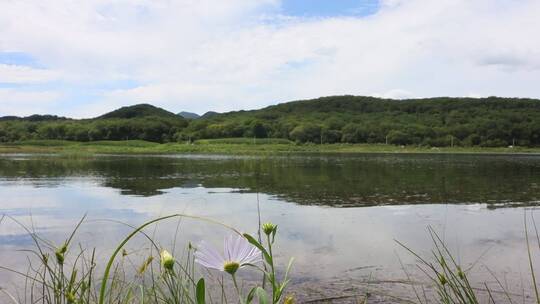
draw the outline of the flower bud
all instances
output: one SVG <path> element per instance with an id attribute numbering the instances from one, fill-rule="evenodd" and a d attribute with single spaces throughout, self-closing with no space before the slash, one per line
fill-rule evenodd
<path id="1" fill-rule="evenodd" d="M 442 274 L 438 274 L 438 278 L 441 285 L 446 285 L 447 281 L 446 277 Z"/>
<path id="2" fill-rule="evenodd" d="M 67 244 L 65 243 L 57 250 L 63 254 L 65 254 L 67 251 Z"/>
<path id="3" fill-rule="evenodd" d="M 295 302 L 294 297 L 290 295 L 286 296 L 284 300 L 284 304 L 294 304 Z"/>
<path id="4" fill-rule="evenodd" d="M 466 277 L 465 274 L 461 268 L 462 267 L 458 267 L 457 272 L 458 276 L 461 280 L 465 280 Z"/>
<path id="5" fill-rule="evenodd" d="M 142 275 L 146 270 L 153 260 L 153 256 L 149 256 L 138 269 L 138 273 Z"/>
<path id="6" fill-rule="evenodd" d="M 262 226 L 262 229 L 265 234 L 268 235 L 272 234 L 277 228 L 277 226 L 270 222 L 266 223 L 265 222 Z"/>
<path id="7" fill-rule="evenodd" d="M 161 262 L 162 266 L 167 270 L 172 271 L 174 266 L 175 261 L 173 256 L 167 251 L 166 250 L 162 250 L 160 254 Z"/>
<path id="8" fill-rule="evenodd" d="M 440 260 L 440 265 L 444 267 L 447 267 L 446 261 L 445 261 L 444 257 L 441 257 Z"/>
<path id="9" fill-rule="evenodd" d="M 72 304 L 76 302 L 76 300 L 75 296 L 72 292 L 68 292 L 66 295 L 66 299 L 68 304 Z"/>
<path id="10" fill-rule="evenodd" d="M 57 262 L 59 265 L 63 265 L 65 259 L 64 254 L 65 253 L 63 253 L 59 250 L 58 249 L 55 253 L 56 258 Z"/>
<path id="11" fill-rule="evenodd" d="M 64 262 L 65 258 L 65 254 L 67 251 L 67 244 L 65 243 L 55 251 L 55 253 L 56 259 L 59 265 L 62 265 Z"/>

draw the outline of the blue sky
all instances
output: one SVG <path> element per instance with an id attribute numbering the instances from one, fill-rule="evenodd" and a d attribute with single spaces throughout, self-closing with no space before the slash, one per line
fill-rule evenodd
<path id="1" fill-rule="evenodd" d="M 540 77 L 540 40 L 530 38 L 540 36 L 540 2 L 536 0 L 437 0 L 230 0 L 226 1 L 204 0 L 130 0 L 106 3 L 100 0 L 90 0 L 76 3 L 67 0 L 0 1 L 0 115 L 25 115 L 50 113 L 79 118 L 96 116 L 122 106 L 140 103 L 151 103 L 174 112 L 189 111 L 198 113 L 258 108 L 280 102 L 331 95 L 351 94 L 398 98 L 442 96 L 485 96 L 540 97 L 537 81 Z"/>
<path id="2" fill-rule="evenodd" d="M 369 15 L 375 13 L 379 7 L 379 2 L 376 0 L 361 0 L 363 1 L 355 0 L 287 0 L 282 3 L 282 9 L 285 14 L 294 16 L 317 17 L 327 17 L 346 16 L 359 17 Z"/>
<path id="3" fill-rule="evenodd" d="M 0 52 L 0 63 L 1 63 L 9 65 L 21 65 L 33 67 L 39 67 L 39 66 L 36 60 L 29 54 L 24 53 L 20 52 L 11 52 L 8 51 L 4 52 Z"/>

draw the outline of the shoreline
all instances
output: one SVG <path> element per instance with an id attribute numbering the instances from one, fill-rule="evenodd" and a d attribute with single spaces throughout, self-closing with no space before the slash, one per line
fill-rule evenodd
<path id="1" fill-rule="evenodd" d="M 0 144 L 0 154 L 57 154 L 80 155 L 114 154 L 123 155 L 145 155 L 192 154 L 259 155 L 314 154 L 431 154 L 483 154 L 506 155 L 540 155 L 540 147 L 439 147 L 399 146 L 380 144 L 326 144 L 320 145 L 316 144 L 272 143 L 213 143 L 206 140 L 202 143 L 166 143 L 162 144 L 137 140 L 117 141 L 78 142 L 66 141 L 55 141 L 43 140 Z"/>

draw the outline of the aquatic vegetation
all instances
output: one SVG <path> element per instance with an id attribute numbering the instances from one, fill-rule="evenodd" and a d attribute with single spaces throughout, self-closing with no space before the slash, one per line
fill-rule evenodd
<path id="1" fill-rule="evenodd" d="M 436 290 L 436 295 L 437 303 L 480 303 L 478 299 L 477 291 L 472 287 L 466 274 L 450 252 L 448 248 L 432 227 L 428 229 L 434 245 L 432 252 L 433 256 L 433 261 L 427 259 L 421 256 L 408 247 L 398 241 L 398 243 L 411 253 L 418 259 L 420 264 L 418 266 L 422 271 L 430 280 L 434 289 Z M 425 290 L 420 291 L 412 284 L 418 303 L 428 303 L 432 302 L 427 298 Z"/>
<path id="2" fill-rule="evenodd" d="M 67 239 L 56 246 L 42 238 L 14 218 L 2 216 L 0 223 L 7 217 L 25 228 L 34 243 L 34 249 L 30 250 L 28 270 L 0 268 L 20 275 L 25 281 L 23 290 L 14 294 L 0 287 L 0 293 L 12 303 L 73 304 L 101 304 L 126 303 L 172 304 L 235 303 L 245 304 L 256 303 L 288 304 L 296 302 L 294 297 L 286 293 L 290 282 L 289 273 L 294 259 L 285 267 L 276 266 L 274 253 L 278 234 L 278 226 L 272 223 L 265 223 L 260 226 L 259 239 L 218 222 L 199 217 L 180 214 L 174 214 L 149 221 L 131 231 L 118 245 L 109 257 L 103 271 L 95 249 L 90 250 L 74 245 L 75 236 L 86 217 L 81 219 Z M 471 282 L 469 276 L 473 268 L 460 264 L 436 231 L 431 226 L 428 230 L 433 243 L 432 256 L 427 259 L 398 241 L 400 245 L 418 259 L 418 268 L 429 278 L 430 284 L 420 285 L 411 284 L 418 303 L 470 304 L 483 303 L 513 303 L 516 296 L 492 273 L 496 288 L 492 282 L 479 285 Z M 204 240 L 197 247 L 189 243 L 183 255 L 176 253 L 174 249 L 161 247 L 158 242 L 145 232 L 145 228 L 163 221 L 175 218 L 190 218 L 221 226 L 231 234 L 224 241 L 224 249 L 222 254 Z M 143 236 L 150 246 L 132 272 L 129 266 L 133 264 L 132 253 L 126 244 L 136 236 Z M 534 297 L 540 303 L 531 245 L 529 241 L 529 225 L 525 216 L 525 233 Z M 238 281 L 246 271 L 262 273 L 262 281 L 247 281 L 240 285 Z M 531 216 L 537 243 L 540 250 L 540 236 L 534 220 Z M 285 274 L 278 275 L 277 268 Z M 410 282 L 411 277 L 404 268 Z M 213 276 L 216 271 L 219 275 Z"/>
<path id="3" fill-rule="evenodd" d="M 416 287 L 415 284 L 411 284 L 418 303 L 423 304 L 431 303 L 460 304 L 499 303 L 513 303 L 515 297 L 520 298 L 524 303 L 529 296 L 525 294 L 525 287 L 523 287 L 522 294 L 513 293 L 508 288 L 495 274 L 488 269 L 487 270 L 491 275 L 496 286 L 494 287 L 485 282 L 479 286 L 475 286 L 469 279 L 469 274 L 475 266 L 476 263 L 465 269 L 457 260 L 444 241 L 432 227 L 428 227 L 428 231 L 433 243 L 432 254 L 431 258 L 421 256 L 417 252 L 398 241 L 396 242 L 419 260 L 417 266 L 424 274 L 432 284 L 427 286 Z M 530 272 L 531 284 L 533 288 L 534 299 L 536 303 L 540 303 L 540 294 L 538 290 L 536 275 L 536 271 L 533 265 L 533 257 L 530 241 L 527 213 L 525 210 L 524 217 L 524 226 L 527 256 L 530 267 Z M 540 251 L 540 236 L 533 216 L 531 212 L 530 217 L 532 221 L 538 247 Z M 427 288 L 431 288 L 436 292 L 434 297 L 428 296 Z M 403 268 L 410 282 L 412 276 Z"/>
<path id="4" fill-rule="evenodd" d="M 160 303 L 171 304 L 189 303 L 193 304 L 218 303 L 236 298 L 238 303 L 247 304 L 257 299 L 259 303 L 292 303 L 292 296 L 282 297 L 289 281 L 287 277 L 292 261 L 289 265 L 282 282 L 278 282 L 275 275 L 274 257 L 271 248 L 275 240 L 265 246 L 247 234 L 242 234 L 233 228 L 211 220 L 182 214 L 174 214 L 149 221 L 138 227 L 134 227 L 132 232 L 120 242 L 108 259 L 103 271 L 95 271 L 100 268 L 95 249 L 89 250 L 73 245 L 75 234 L 85 220 L 84 216 L 71 234 L 60 246 L 56 246 L 45 240 L 14 218 L 8 217 L 27 231 L 33 241 L 34 249 L 30 250 L 28 270 L 10 269 L 0 266 L 0 269 L 15 273 L 25 280 L 24 289 L 16 291 L 17 296 L 2 288 L 0 290 L 12 303 L 72 304 L 147 303 L 156 304 Z M 234 234 L 225 239 L 225 250 L 223 256 L 204 241 L 198 248 L 189 243 L 182 257 L 175 257 L 174 252 L 158 246 L 157 241 L 144 232 L 144 228 L 165 220 L 185 217 L 220 225 Z M 132 274 L 128 263 L 132 264 L 131 253 L 125 246 L 136 235 L 143 235 L 151 245 L 148 254 Z M 261 271 L 264 275 L 263 283 L 248 282 L 252 287 L 245 296 L 237 282 L 237 271 L 241 268 L 249 268 L 253 271 Z M 222 279 L 216 283 L 207 280 L 202 270 L 207 268 L 216 269 L 229 274 L 236 290 L 236 296 L 229 295 L 230 290 Z M 272 283 L 265 289 L 265 281 Z M 158 260 L 153 256 L 158 252 Z M 272 293 L 271 297 L 267 294 L 267 290 Z"/>

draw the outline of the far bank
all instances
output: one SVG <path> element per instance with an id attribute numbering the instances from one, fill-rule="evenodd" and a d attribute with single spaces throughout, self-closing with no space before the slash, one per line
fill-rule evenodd
<path id="1" fill-rule="evenodd" d="M 380 144 L 299 144 L 285 140 L 275 139 L 241 139 L 236 138 L 232 139 L 201 140 L 191 143 L 165 143 L 161 144 L 152 142 L 138 140 L 82 142 L 50 140 L 41 140 L 23 141 L 12 143 L 0 143 L 0 153 L 47 153 L 70 154 L 164 154 L 200 153 L 217 154 L 241 154 L 246 155 L 304 153 L 452 153 L 489 153 L 512 154 L 518 153 L 531 154 L 540 154 L 540 147 L 522 147 L 518 146 L 502 147 L 437 147 L 415 146 L 403 146 Z"/>

